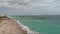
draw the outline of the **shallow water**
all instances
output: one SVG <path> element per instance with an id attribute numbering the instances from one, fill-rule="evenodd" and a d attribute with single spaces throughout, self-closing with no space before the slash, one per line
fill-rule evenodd
<path id="1" fill-rule="evenodd" d="M 18 17 L 14 16 L 13 18 L 15 18 L 21 22 L 23 24 L 27 26 L 32 30 L 40 33 L 41 34 L 60 34 L 60 15 L 45 15 L 45 19 L 34 19 L 30 18 Z"/>

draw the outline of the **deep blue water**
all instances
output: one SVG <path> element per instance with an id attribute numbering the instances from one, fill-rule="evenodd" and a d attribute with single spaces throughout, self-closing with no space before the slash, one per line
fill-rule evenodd
<path id="1" fill-rule="evenodd" d="M 41 34 L 60 34 L 60 15 L 45 15 L 45 19 L 34 19 L 28 18 L 16 17 L 16 16 L 12 18 L 15 18 L 21 22 L 23 24 L 29 27 L 31 30 L 39 32 Z"/>

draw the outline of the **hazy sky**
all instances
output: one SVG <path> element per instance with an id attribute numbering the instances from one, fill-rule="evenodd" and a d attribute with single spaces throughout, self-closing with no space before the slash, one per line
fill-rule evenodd
<path id="1" fill-rule="evenodd" d="M 60 0 L 0 0 L 0 14 L 11 15 L 60 15 Z"/>

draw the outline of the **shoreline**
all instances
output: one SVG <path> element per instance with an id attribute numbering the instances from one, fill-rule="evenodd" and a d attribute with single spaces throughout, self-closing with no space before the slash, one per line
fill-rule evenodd
<path id="1" fill-rule="evenodd" d="M 8 34 L 10 32 L 11 33 L 11 29 L 13 29 L 12 32 L 16 31 L 15 33 L 21 33 L 21 34 L 38 34 L 38 32 L 33 32 L 33 31 L 29 30 L 29 28 L 27 26 L 25 26 L 18 21 L 18 20 L 12 19 L 12 18 L 8 19 L 9 17 L 4 17 L 4 16 L 1 16 L 5 18 L 2 18 L 3 20 L 0 25 L 3 23 L 4 24 L 2 29 L 3 29 L 3 31 L 5 31 L 4 33 L 6 33 L 6 31 L 7 31 Z M 6 20 L 6 25 L 8 25 L 8 26 L 5 26 L 4 22 L 5 23 Z M 6 30 L 4 30 L 4 27 Z M 5 27 L 7 27 L 6 29 Z M 13 29 L 14 26 L 14 29 Z M 22 33 L 22 32 L 24 32 Z M 9 25 L 8 24 L 9 24 Z M 2 27 L 2 26 L 1 27 Z M 0 30 L 1 30 L 1 29 Z"/>

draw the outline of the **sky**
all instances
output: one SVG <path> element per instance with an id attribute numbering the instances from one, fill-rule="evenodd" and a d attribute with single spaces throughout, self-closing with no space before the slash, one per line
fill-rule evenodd
<path id="1" fill-rule="evenodd" d="M 60 0 L 0 0 L 0 14 L 7 15 L 60 15 Z"/>

